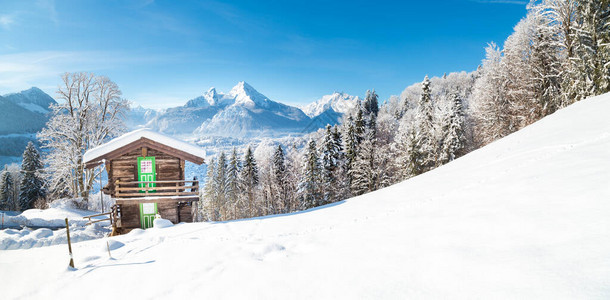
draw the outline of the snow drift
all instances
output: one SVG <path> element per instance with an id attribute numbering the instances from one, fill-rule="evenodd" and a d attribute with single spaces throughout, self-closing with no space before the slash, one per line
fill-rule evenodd
<path id="1" fill-rule="evenodd" d="M 107 293 L 89 293 L 100 288 L 100 282 L 118 282 L 103 287 L 124 298 L 195 298 L 204 295 L 208 298 L 308 298 L 539 298 L 546 299 L 569 298 L 610 298 L 610 184 L 610 119 L 605 115 L 610 109 L 610 93 L 576 103 L 516 133 L 439 168 L 391 187 L 345 201 L 301 213 L 222 223 L 183 224 L 155 230 L 135 230 L 129 234 L 111 239 L 123 244 L 108 255 L 105 240 L 81 242 L 73 246 L 77 270 L 67 271 L 68 256 L 65 245 L 0 252 L 1 279 L 4 298 L 82 297 L 107 298 Z"/>

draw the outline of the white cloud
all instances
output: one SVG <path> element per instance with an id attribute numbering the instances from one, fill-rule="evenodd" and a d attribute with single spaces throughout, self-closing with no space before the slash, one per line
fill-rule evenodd
<path id="1" fill-rule="evenodd" d="M 164 55 L 151 55 L 135 53 L 131 54 L 113 51 L 39 51 L 37 52 L 25 52 L 0 55 L 0 95 L 13 92 L 18 92 L 36 86 L 53 96 L 60 81 L 61 74 L 68 72 L 78 72 L 83 71 L 92 72 L 102 76 L 118 69 L 141 65 L 147 65 L 159 63 L 171 63 L 178 58 L 179 54 L 170 56 Z M 156 103 L 158 99 L 153 99 L 144 94 L 140 99 L 144 100 L 149 99 Z M 161 108 L 162 104 L 156 104 L 152 105 Z"/>

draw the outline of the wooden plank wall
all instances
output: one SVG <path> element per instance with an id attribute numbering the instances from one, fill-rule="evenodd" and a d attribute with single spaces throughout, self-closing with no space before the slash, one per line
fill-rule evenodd
<path id="1" fill-rule="evenodd" d="M 142 156 L 142 148 L 139 148 L 110 161 L 110 165 L 108 169 L 109 179 L 108 186 L 114 197 L 114 184 L 116 180 L 125 181 L 138 181 L 137 174 L 137 157 Z M 170 155 L 154 149 L 147 148 L 147 156 L 154 156 L 156 164 L 156 181 L 169 180 L 184 180 L 184 160 Z M 193 222 L 193 217 L 191 211 L 191 206 L 182 206 L 178 212 L 178 203 L 173 201 L 162 201 L 157 203 L 158 211 L 162 218 L 170 220 L 174 224 L 178 223 L 178 214 L 179 212 L 181 222 Z M 140 228 L 139 204 L 121 204 L 121 224 L 123 228 Z"/>
<path id="2" fill-rule="evenodd" d="M 139 204 L 121 204 L 121 224 L 123 228 L 141 228 L 139 210 Z M 179 223 L 178 220 L 178 203 L 176 202 L 165 201 L 157 203 L 158 212 L 161 216 L 161 217 L 170 221 L 175 224 Z M 180 218 L 180 222 L 193 222 L 193 217 L 191 211 L 191 206 L 187 205 L 182 205 L 179 210 Z"/>
<path id="3" fill-rule="evenodd" d="M 125 181 L 138 181 L 137 174 L 137 157 L 142 156 L 142 148 L 139 148 L 120 157 L 114 159 L 110 161 L 109 176 L 109 181 L 108 185 L 114 197 L 114 184 L 116 180 Z M 148 149 L 147 156 L 154 156 L 155 158 L 157 175 L 155 180 L 184 180 L 184 175 L 183 164 L 180 159 L 156 150 L 154 149 Z"/>

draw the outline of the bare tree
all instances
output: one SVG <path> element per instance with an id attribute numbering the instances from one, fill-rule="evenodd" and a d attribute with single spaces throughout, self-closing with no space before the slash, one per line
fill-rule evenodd
<path id="1" fill-rule="evenodd" d="M 45 159 L 49 188 L 55 195 L 69 195 L 83 198 L 86 202 L 94 182 L 95 177 L 100 175 L 102 169 L 93 170 L 84 168 L 83 156 L 86 151 L 103 143 L 109 139 L 115 137 L 123 132 L 125 128 L 124 122 L 125 114 L 129 108 L 127 100 L 121 98 L 122 94 L 118 86 L 108 78 L 90 73 L 79 72 L 62 74 L 62 82 L 57 91 L 59 103 L 51 106 L 52 115 L 46 126 L 38 135 L 43 147 L 49 149 Z"/>

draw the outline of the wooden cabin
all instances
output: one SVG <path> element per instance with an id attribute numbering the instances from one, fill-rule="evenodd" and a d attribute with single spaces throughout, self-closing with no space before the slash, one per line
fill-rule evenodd
<path id="1" fill-rule="evenodd" d="M 140 129 L 126 134 L 88 151 L 84 154 L 84 163 L 86 168 L 93 168 L 104 163 L 108 176 L 108 184 L 103 188 L 102 192 L 114 198 L 116 203 L 109 218 L 119 233 L 124 233 L 136 228 L 149 228 L 153 226 L 153 220 L 157 214 L 175 224 L 182 222 L 193 222 L 192 203 L 199 200 L 199 183 L 195 180 L 185 180 L 185 160 L 199 165 L 204 163 L 205 152 L 202 148 L 148 129 Z"/>

